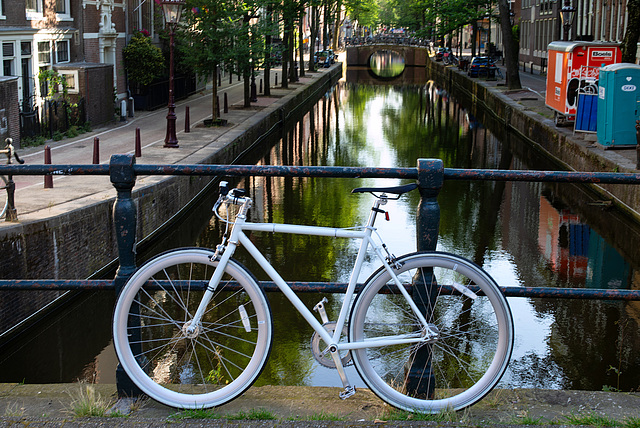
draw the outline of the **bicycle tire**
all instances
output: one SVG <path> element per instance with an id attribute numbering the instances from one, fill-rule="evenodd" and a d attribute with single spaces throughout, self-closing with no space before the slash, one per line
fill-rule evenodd
<path id="1" fill-rule="evenodd" d="M 230 260 L 195 335 L 187 333 L 185 327 L 197 308 L 209 279 L 218 263 L 212 260 L 212 250 L 195 248 L 173 250 L 153 258 L 132 275 L 120 294 L 114 311 L 113 334 L 115 349 L 121 365 L 134 383 L 146 394 L 159 402 L 175 408 L 206 408 L 221 405 L 234 399 L 251 386 L 263 369 L 270 353 L 273 336 L 273 326 L 271 313 L 266 296 L 251 274 L 236 261 Z"/>
<path id="2" fill-rule="evenodd" d="M 394 271 L 403 282 L 416 282 L 413 292 L 416 305 L 424 304 L 428 322 L 438 328 L 439 336 L 433 343 L 406 344 L 351 350 L 356 369 L 370 389 L 383 400 L 395 407 L 413 412 L 436 413 L 447 410 L 458 410 L 472 405 L 484 397 L 499 381 L 507 367 L 513 347 L 514 327 L 510 309 L 504 295 L 494 281 L 485 271 L 466 259 L 447 253 L 410 253 L 398 259 L 401 267 Z M 420 324 L 386 271 L 381 268 L 368 279 L 353 305 L 350 319 L 349 336 L 351 343 L 379 337 L 407 333 L 421 333 Z M 447 285 L 451 284 L 476 285 L 480 291 L 475 291 L 475 298 L 463 295 L 455 289 L 447 294 Z M 416 296 L 416 292 L 428 292 L 432 290 L 433 311 L 426 310 L 429 305 L 427 298 Z M 439 287 L 418 287 L 419 281 Z"/>
<path id="3" fill-rule="evenodd" d="M 2 185 L 0 188 L 1 192 L 2 190 L 2 194 L 0 197 L 0 218 L 4 218 L 6 214 L 6 211 L 8 207 L 8 197 L 6 189 L 7 185 L 7 178 L 4 176 L 0 176 L 1 183 Z"/>

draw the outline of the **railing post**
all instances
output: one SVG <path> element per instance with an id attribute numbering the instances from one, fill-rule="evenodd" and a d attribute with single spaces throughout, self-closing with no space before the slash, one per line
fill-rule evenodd
<path id="1" fill-rule="evenodd" d="M 434 251 L 436 248 L 439 230 L 440 210 L 437 197 L 442 187 L 444 178 L 444 169 L 442 161 L 438 159 L 418 159 L 418 187 L 421 197 L 417 212 L 416 227 L 418 251 Z M 417 349 L 413 362 L 407 373 L 407 390 L 417 396 L 424 396 L 433 397 L 435 388 L 435 378 L 432 371 L 431 352 L 431 345 L 426 345 Z M 417 272 L 413 280 L 413 297 L 418 307 L 428 320 L 430 320 L 437 293 L 437 286 L 432 270 L 423 269 L 422 272 Z"/>
<path id="2" fill-rule="evenodd" d="M 119 263 L 114 282 L 117 297 L 120 293 L 126 282 L 136 269 L 136 255 L 135 251 L 136 237 L 136 222 L 137 216 L 135 203 L 132 198 L 132 190 L 135 184 L 135 173 L 133 168 L 135 164 L 135 156 L 118 154 L 111 156 L 109 169 L 111 181 L 117 192 L 117 196 L 113 210 L 113 216 L 118 248 Z M 119 397 L 130 397 L 142 395 L 142 393 L 133 383 L 119 364 L 116 371 L 117 392 Z M 134 354 L 138 354 L 134 349 Z"/>

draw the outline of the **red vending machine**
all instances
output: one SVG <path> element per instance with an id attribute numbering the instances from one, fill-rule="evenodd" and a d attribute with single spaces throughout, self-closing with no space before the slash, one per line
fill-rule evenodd
<path id="1" fill-rule="evenodd" d="M 601 67 L 621 62 L 621 51 L 618 43 L 570 41 L 556 41 L 549 44 L 548 49 L 548 69 L 546 85 L 546 94 L 545 101 L 546 105 L 555 111 L 555 123 L 559 125 L 574 121 L 577 110 L 579 93 L 592 94 L 598 94 L 598 83 L 599 71 Z"/>

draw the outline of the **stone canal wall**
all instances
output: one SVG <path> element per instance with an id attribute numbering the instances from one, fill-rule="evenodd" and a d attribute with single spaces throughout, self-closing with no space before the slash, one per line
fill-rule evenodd
<path id="1" fill-rule="evenodd" d="M 447 67 L 434 61 L 427 61 L 427 76 L 439 86 L 453 95 L 475 115 L 493 133 L 502 140 L 507 132 L 515 133 L 534 148 L 556 162 L 559 168 L 570 170 L 589 172 L 621 172 L 636 173 L 635 164 L 622 156 L 614 150 L 604 150 L 593 142 L 586 139 L 584 134 L 575 134 L 571 128 L 556 127 L 554 121 L 544 115 L 551 116 L 551 110 L 544 105 L 544 100 L 539 100 L 537 104 L 525 105 L 519 103 L 509 96 L 504 87 L 500 87 L 483 80 L 469 78 L 464 72 L 452 67 Z M 640 185 L 603 185 L 591 185 L 604 199 L 612 201 L 635 220 L 640 222 Z"/>
<path id="2" fill-rule="evenodd" d="M 0 279 L 80 279 L 89 277 L 117 258 L 117 244 L 113 221 L 113 208 L 116 192 L 112 187 L 103 189 L 109 196 L 97 203 L 91 202 L 101 197 L 90 198 L 82 206 L 59 215 L 48 217 L 45 213 L 39 221 L 26 221 L 3 227 L 0 234 Z M 283 120 L 292 121 L 317 101 L 342 75 L 342 66 L 335 66 L 310 83 L 292 88 L 289 93 L 232 128 L 219 138 L 214 138 L 207 128 L 195 126 L 184 138 L 197 139 L 199 148 L 180 163 L 186 164 L 228 164 L 253 145 L 255 141 L 273 129 L 279 129 Z M 213 177 L 197 177 L 155 176 L 151 177 L 138 177 L 132 195 L 137 208 L 137 241 L 147 237 L 156 231 L 201 193 L 211 181 Z M 0 295 L 0 334 L 59 296 L 61 292 L 24 292 L 2 291 Z"/>

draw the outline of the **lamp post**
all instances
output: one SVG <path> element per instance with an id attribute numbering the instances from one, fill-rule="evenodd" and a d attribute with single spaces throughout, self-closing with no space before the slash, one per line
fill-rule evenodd
<path id="1" fill-rule="evenodd" d="M 563 29 L 563 40 L 568 42 L 569 38 L 569 32 L 572 25 L 573 19 L 576 9 L 571 4 L 571 0 L 564 0 L 564 3 L 561 9 L 560 13 Z"/>
<path id="2" fill-rule="evenodd" d="M 165 23 L 169 25 L 170 45 L 169 74 L 169 95 L 166 133 L 164 147 L 175 148 L 179 147 L 176 135 L 176 120 L 174 96 L 174 38 L 175 28 L 180 19 L 182 7 L 185 3 L 183 0 L 160 0 L 162 6 Z"/>

